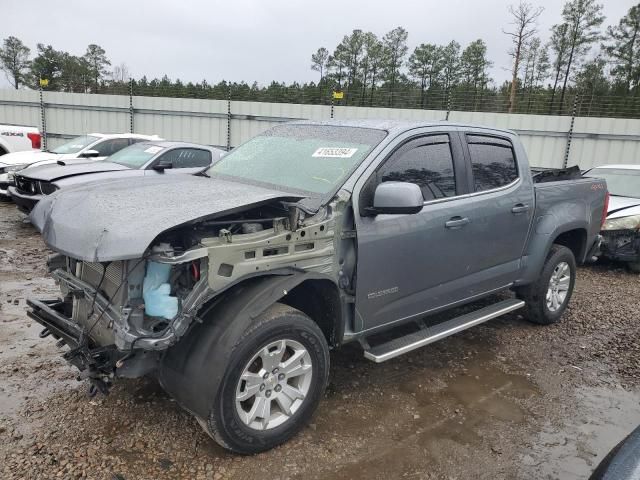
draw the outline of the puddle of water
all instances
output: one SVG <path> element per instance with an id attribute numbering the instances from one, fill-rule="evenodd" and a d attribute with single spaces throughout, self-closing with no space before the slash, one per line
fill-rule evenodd
<path id="1" fill-rule="evenodd" d="M 577 399 L 576 404 L 567 406 L 575 414 L 566 416 L 562 425 L 545 425 L 532 446 L 531 452 L 522 456 L 522 467 L 523 478 L 537 478 L 571 480 L 587 478 L 608 452 L 640 423 L 640 399 L 636 393 L 628 392 L 620 388 L 583 388 L 576 393 Z"/>
<path id="2" fill-rule="evenodd" d="M 452 367 L 444 363 L 436 366 L 403 365 L 397 375 L 388 375 L 389 364 L 372 367 L 397 382 L 397 389 L 387 388 L 393 392 L 371 406 L 377 414 L 371 421 L 358 421 L 354 416 L 339 415 L 334 419 L 332 428 L 339 424 L 343 431 L 346 425 L 351 429 L 358 429 L 366 441 L 367 447 L 355 453 L 354 458 L 341 468 L 331 473 L 325 472 L 313 478 L 341 478 L 360 479 L 383 478 L 439 478 L 438 474 L 456 472 L 462 465 L 456 465 L 456 458 L 465 457 L 465 464 L 477 457 L 478 465 L 486 463 L 495 439 L 496 430 L 517 428 L 525 423 L 529 417 L 524 403 L 533 396 L 539 395 L 538 389 L 526 376 L 506 373 L 501 370 L 490 353 L 485 352 L 464 363 L 463 373 L 454 374 Z M 427 477 L 427 472 L 434 473 L 436 477 Z M 498 473 L 492 469 L 489 475 Z M 352 430 L 350 435 L 358 435 Z"/>

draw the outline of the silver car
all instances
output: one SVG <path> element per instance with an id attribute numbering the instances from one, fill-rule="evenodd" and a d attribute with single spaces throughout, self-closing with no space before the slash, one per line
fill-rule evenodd
<path id="1" fill-rule="evenodd" d="M 66 160 L 51 164 L 28 168 L 16 175 L 15 186 L 9 186 L 9 192 L 13 200 L 20 209 L 26 213 L 30 212 L 39 200 L 59 189 L 91 182 L 103 182 L 116 179 L 140 176 L 150 176 L 180 174 L 195 174 L 203 171 L 219 160 L 223 150 L 203 145 L 180 142 L 158 141 L 137 143 L 115 153 L 106 160 L 89 163 L 78 159 Z"/>

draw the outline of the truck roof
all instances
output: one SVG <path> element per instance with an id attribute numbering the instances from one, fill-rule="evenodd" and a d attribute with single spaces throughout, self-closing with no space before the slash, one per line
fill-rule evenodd
<path id="1" fill-rule="evenodd" d="M 392 133 L 399 133 L 417 128 L 442 126 L 466 128 L 480 128 L 505 133 L 512 135 L 518 135 L 511 130 L 479 125 L 464 123 L 449 122 L 445 120 L 435 121 L 413 121 L 380 119 L 360 119 L 338 120 L 334 119 L 332 120 L 315 121 L 309 120 L 301 120 L 290 122 L 290 124 L 296 124 L 319 125 L 365 128 L 383 130 Z"/>

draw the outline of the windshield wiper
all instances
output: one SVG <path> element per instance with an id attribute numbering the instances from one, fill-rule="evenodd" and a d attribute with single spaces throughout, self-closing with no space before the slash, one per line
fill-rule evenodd
<path id="1" fill-rule="evenodd" d="M 210 175 L 207 174 L 206 171 L 203 171 L 199 172 L 193 175 L 198 176 L 203 176 L 207 178 L 211 178 Z"/>

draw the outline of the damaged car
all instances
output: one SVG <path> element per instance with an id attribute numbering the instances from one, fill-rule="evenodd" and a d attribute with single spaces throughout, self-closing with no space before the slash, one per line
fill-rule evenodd
<path id="1" fill-rule="evenodd" d="M 640 273 L 640 165 L 626 165 L 606 165 L 589 170 L 585 175 L 590 177 L 606 179 L 610 196 L 607 211 L 607 217 L 601 233 L 603 237 L 602 255 L 607 258 L 626 263 L 631 272 Z"/>
<path id="2" fill-rule="evenodd" d="M 295 122 L 273 127 L 227 154 L 203 175 L 113 180 L 96 190 L 82 187 L 61 190 L 42 199 L 29 216 L 54 254 L 48 268 L 60 287 L 60 298 L 28 299 L 29 316 L 44 326 L 40 336 L 57 338 L 65 358 L 91 383 L 93 392 L 107 392 L 117 378 L 153 375 L 173 398 L 196 418 L 207 433 L 225 448 L 245 455 L 267 450 L 291 438 L 307 423 L 324 394 L 329 372 L 329 349 L 359 341 L 366 359 L 381 363 L 520 308 L 533 323 L 550 324 L 559 321 L 570 300 L 577 273 L 576 264 L 591 258 L 599 246 L 607 184 L 598 178 L 584 178 L 572 169 L 534 180 L 520 138 L 511 131 L 457 124 L 362 120 L 358 121 Z M 486 297 L 495 299 L 459 316 L 451 309 Z M 449 312 L 446 320 L 435 321 L 431 314 Z M 512 292 L 496 299 L 495 292 Z"/>
<path id="3" fill-rule="evenodd" d="M 181 142 L 158 141 L 137 143 L 119 151 L 104 160 L 87 163 L 59 161 L 55 163 L 28 168 L 15 174 L 15 186 L 10 186 L 8 190 L 12 199 L 21 211 L 29 213 L 42 198 L 62 188 L 74 187 L 91 182 L 90 188 L 94 188 L 100 183 L 127 177 L 145 177 L 168 174 L 197 174 L 208 168 L 225 152 L 219 149 L 203 145 Z"/>

